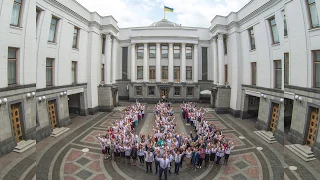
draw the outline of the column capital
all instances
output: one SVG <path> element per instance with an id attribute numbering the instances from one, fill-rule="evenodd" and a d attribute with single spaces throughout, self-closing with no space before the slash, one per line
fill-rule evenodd
<path id="1" fill-rule="evenodd" d="M 156 46 L 159 47 L 160 47 L 161 43 L 156 43 Z"/>
<path id="2" fill-rule="evenodd" d="M 218 37 L 214 36 L 210 39 L 210 43 L 214 42 L 215 44 L 217 42 L 217 38 Z"/>
<path id="3" fill-rule="evenodd" d="M 169 48 L 173 48 L 173 43 L 169 43 Z"/>
<path id="4" fill-rule="evenodd" d="M 194 48 L 198 47 L 198 44 L 194 44 Z"/>
<path id="5" fill-rule="evenodd" d="M 147 48 L 148 47 L 148 43 L 144 43 L 144 48 Z"/>
<path id="6" fill-rule="evenodd" d="M 135 43 L 131 43 L 131 46 L 135 46 L 137 44 Z"/>
<path id="7" fill-rule="evenodd" d="M 186 46 L 186 43 L 181 43 L 182 46 Z"/>
<path id="8" fill-rule="evenodd" d="M 223 39 L 223 34 L 218 34 L 218 41 L 224 40 Z"/>

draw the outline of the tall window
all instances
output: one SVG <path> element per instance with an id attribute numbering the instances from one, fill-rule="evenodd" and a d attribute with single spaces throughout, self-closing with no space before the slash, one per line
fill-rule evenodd
<path id="1" fill-rule="evenodd" d="M 20 24 L 21 14 L 22 4 L 22 0 L 14 0 L 14 2 L 12 12 L 11 21 L 11 25 L 15 26 L 19 26 Z"/>
<path id="2" fill-rule="evenodd" d="M 284 25 L 284 36 L 288 36 L 288 28 L 287 24 L 286 15 L 284 10 L 281 11 L 283 17 Z"/>
<path id="3" fill-rule="evenodd" d="M 137 59 L 143 59 L 144 55 L 144 47 L 145 46 L 139 45 L 137 47 Z"/>
<path id="4" fill-rule="evenodd" d="M 141 97 L 142 93 L 142 86 L 137 86 L 135 87 L 136 89 L 136 95 L 140 95 Z"/>
<path id="5" fill-rule="evenodd" d="M 190 46 L 186 46 L 186 59 L 192 59 L 192 47 Z"/>
<path id="6" fill-rule="evenodd" d="M 76 61 L 72 61 L 72 69 L 71 67 L 72 75 L 72 84 L 75 84 L 77 81 L 77 62 Z"/>
<path id="7" fill-rule="evenodd" d="M 316 4 L 316 0 L 307 0 L 309 13 L 310 24 L 311 28 L 319 27 L 320 26 L 319 21 L 319 20 Z"/>
<path id="8" fill-rule="evenodd" d="M 180 96 L 181 88 L 179 87 L 174 87 L 174 95 L 176 96 Z"/>
<path id="9" fill-rule="evenodd" d="M 101 81 L 104 81 L 105 80 L 104 73 L 104 64 L 102 64 L 101 69 Z"/>
<path id="10" fill-rule="evenodd" d="M 256 49 L 255 40 L 254 30 L 253 27 L 248 30 L 249 31 L 250 45 L 251 50 L 255 50 Z"/>
<path id="11" fill-rule="evenodd" d="M 174 58 L 180 58 L 181 50 L 180 51 L 180 46 L 179 45 L 175 45 L 174 48 Z"/>
<path id="12" fill-rule="evenodd" d="M 58 19 L 54 17 L 52 17 L 50 27 L 49 36 L 49 40 L 47 41 L 51 42 L 55 42 L 56 40 L 56 34 Z"/>
<path id="13" fill-rule="evenodd" d="M 156 79 L 155 75 L 156 77 L 156 67 L 154 66 L 149 66 L 149 79 Z"/>
<path id="14" fill-rule="evenodd" d="M 161 48 L 161 58 L 168 58 L 168 46 L 166 45 L 162 45 Z"/>
<path id="15" fill-rule="evenodd" d="M 47 58 L 46 61 L 46 85 L 48 86 L 52 86 L 53 84 L 53 70 L 54 66 L 53 61 L 55 60 Z"/>
<path id="16" fill-rule="evenodd" d="M 143 66 L 137 66 L 137 79 L 143 79 Z"/>
<path id="17" fill-rule="evenodd" d="M 194 87 L 187 87 L 187 96 L 192 96 L 194 91 L 193 88 Z"/>
<path id="18" fill-rule="evenodd" d="M 104 35 L 102 38 L 102 54 L 105 54 L 105 48 L 106 38 Z"/>
<path id="19" fill-rule="evenodd" d="M 179 79 L 180 81 L 180 66 L 174 66 L 174 79 L 178 81 Z"/>
<path id="20" fill-rule="evenodd" d="M 18 59 L 17 57 L 18 49 L 14 48 L 8 48 L 8 85 L 17 84 L 17 65 Z"/>
<path id="21" fill-rule="evenodd" d="M 275 60 L 274 63 L 274 73 L 275 77 L 274 80 L 275 84 L 275 88 L 276 88 L 280 89 L 282 85 L 282 69 L 281 60 Z"/>
<path id="22" fill-rule="evenodd" d="M 186 79 L 188 80 L 192 80 L 192 66 L 186 66 Z"/>
<path id="23" fill-rule="evenodd" d="M 314 57 L 313 56 L 314 60 L 314 67 L 313 71 L 315 72 L 313 72 L 314 78 L 314 87 L 316 88 L 320 88 L 320 51 L 314 51 L 314 55 L 313 53 Z"/>
<path id="24" fill-rule="evenodd" d="M 225 84 L 229 83 L 228 82 L 228 65 L 225 65 Z"/>
<path id="25" fill-rule="evenodd" d="M 257 69 L 256 62 L 252 62 L 251 65 L 251 83 L 252 85 L 256 85 L 257 73 Z"/>
<path id="26" fill-rule="evenodd" d="M 228 51 L 226 50 L 228 50 L 227 47 L 227 39 L 226 36 L 223 40 L 224 48 L 224 53 L 226 56 Z"/>
<path id="27" fill-rule="evenodd" d="M 79 28 L 75 27 L 74 30 L 73 39 L 73 43 L 72 47 L 76 49 L 78 49 L 78 42 L 79 32 Z"/>
<path id="28" fill-rule="evenodd" d="M 284 82 L 285 84 L 289 84 L 289 53 L 285 53 L 284 56 Z"/>
<path id="29" fill-rule="evenodd" d="M 149 48 L 149 58 L 156 58 L 156 46 L 152 45 L 150 45 Z"/>
<path id="30" fill-rule="evenodd" d="M 273 17 L 269 19 L 270 28 L 271 30 L 272 40 L 273 44 L 275 44 L 279 43 L 279 37 L 278 33 L 277 26 L 276 22 L 275 17 Z"/>
<path id="31" fill-rule="evenodd" d="M 162 66 L 162 79 L 168 79 L 168 66 Z"/>
<path id="32" fill-rule="evenodd" d="M 38 23 L 41 11 L 41 10 L 37 8 L 36 11 L 36 25 L 38 28 Z"/>
<path id="33" fill-rule="evenodd" d="M 148 95 L 155 95 L 155 87 L 154 86 L 150 86 L 149 88 L 148 86 Z"/>

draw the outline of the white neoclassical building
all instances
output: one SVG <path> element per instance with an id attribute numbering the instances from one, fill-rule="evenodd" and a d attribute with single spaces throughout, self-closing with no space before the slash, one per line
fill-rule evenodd
<path id="1" fill-rule="evenodd" d="M 117 105 L 119 100 L 157 102 L 162 95 L 166 95 L 170 102 L 201 101 L 200 91 L 208 90 L 212 92 L 210 103 L 217 113 L 227 113 L 243 119 L 252 118 L 256 120 L 256 128 L 269 132 L 280 144 L 287 140 L 292 143 L 306 145 L 319 159 L 320 155 L 319 115 L 320 101 L 320 30 L 319 22 L 320 2 L 313 0 L 252 0 L 237 12 L 232 12 L 227 16 L 216 16 L 212 20 L 209 28 L 189 27 L 166 20 L 161 20 L 145 27 L 119 28 L 116 20 L 111 16 L 101 16 L 97 13 L 89 11 L 75 0 L 0 0 L 0 136 L 0 157 L 12 151 L 19 142 L 29 140 L 40 140 L 50 135 L 55 128 L 70 125 L 73 114 L 84 115 L 93 114 L 99 111 L 110 111 Z"/>

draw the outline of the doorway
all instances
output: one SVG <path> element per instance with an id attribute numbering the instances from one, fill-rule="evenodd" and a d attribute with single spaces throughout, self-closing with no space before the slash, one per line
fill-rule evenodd
<path id="1" fill-rule="evenodd" d="M 306 144 L 307 145 L 311 147 L 314 144 L 316 135 L 318 122 L 319 118 L 319 110 L 318 108 L 310 107 L 311 108 L 310 112 L 309 121 L 309 125 L 307 133 Z"/>
<path id="2" fill-rule="evenodd" d="M 11 107 L 11 114 L 13 130 L 16 142 L 17 143 L 18 143 L 23 140 L 22 124 L 21 120 L 21 116 L 20 103 L 16 103 L 18 104 L 12 104 Z"/>
<path id="3" fill-rule="evenodd" d="M 253 121 L 254 122 L 256 122 L 258 117 L 259 107 L 260 101 L 260 97 L 259 97 L 248 95 L 248 111 L 247 118 Z"/>
<path id="4" fill-rule="evenodd" d="M 80 109 L 81 111 L 80 104 L 80 93 L 78 93 L 76 94 L 68 95 L 68 99 L 69 115 L 71 119 L 72 119 L 80 115 Z"/>
<path id="5" fill-rule="evenodd" d="M 50 100 L 52 101 L 48 101 L 48 105 L 49 117 L 52 129 L 56 129 L 54 128 L 58 127 L 58 125 L 56 119 L 56 114 L 57 116 L 56 109 L 56 100 Z"/>
<path id="6" fill-rule="evenodd" d="M 293 110 L 293 105 L 294 101 L 290 99 L 286 99 L 285 97 L 284 102 L 284 133 L 287 134 L 289 133 L 291 125 L 291 122 Z"/>
<path id="7" fill-rule="evenodd" d="M 168 99 L 169 89 L 167 88 L 162 88 L 160 92 L 161 94 L 160 93 L 161 98 L 162 96 L 166 96 L 167 100 Z"/>
<path id="8" fill-rule="evenodd" d="M 273 103 L 272 102 L 271 114 L 271 118 L 269 128 L 272 133 L 274 133 L 276 129 L 277 125 L 277 123 L 279 115 L 279 104 Z"/>

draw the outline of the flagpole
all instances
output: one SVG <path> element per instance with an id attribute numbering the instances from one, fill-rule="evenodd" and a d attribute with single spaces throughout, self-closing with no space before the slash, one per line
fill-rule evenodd
<path id="1" fill-rule="evenodd" d="M 164 21 L 166 19 L 165 16 L 165 7 L 164 10 Z"/>

